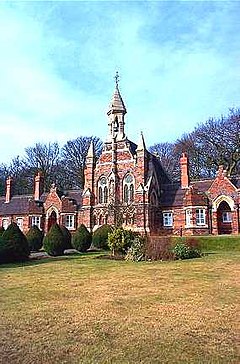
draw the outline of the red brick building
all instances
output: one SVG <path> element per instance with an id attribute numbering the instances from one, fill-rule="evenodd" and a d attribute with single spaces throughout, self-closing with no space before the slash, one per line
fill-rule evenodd
<path id="1" fill-rule="evenodd" d="M 220 165 L 216 178 L 211 180 L 189 181 L 187 156 L 183 154 L 180 160 L 181 174 L 181 182 L 173 183 L 157 157 L 147 151 L 142 134 L 137 145 L 128 139 L 125 133 L 125 116 L 127 112 L 116 81 L 116 87 L 107 113 L 108 121 L 108 134 L 100 158 L 96 161 L 94 153 L 93 145 L 90 145 L 86 161 L 84 190 L 71 190 L 61 194 L 53 184 L 49 193 L 42 193 L 42 183 L 40 173 L 35 178 L 33 195 L 11 196 L 12 178 L 7 179 L 5 197 L 0 197 L 0 224 L 6 228 L 11 221 L 15 221 L 25 233 L 33 225 L 37 225 L 46 232 L 54 222 L 65 225 L 73 233 L 82 222 L 92 231 L 104 224 L 120 224 L 127 228 L 144 233 L 157 234 L 195 235 L 206 234 L 238 234 L 240 230 L 240 178 L 230 179 Z"/>

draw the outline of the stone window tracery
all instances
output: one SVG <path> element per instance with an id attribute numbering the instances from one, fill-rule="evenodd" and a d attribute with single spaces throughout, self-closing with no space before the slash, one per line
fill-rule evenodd
<path id="1" fill-rule="evenodd" d="M 126 203 L 130 203 L 134 201 L 134 180 L 132 175 L 131 174 L 127 174 L 124 179 L 123 184 L 123 201 Z"/>
<path id="2" fill-rule="evenodd" d="M 105 203 L 107 203 L 108 199 L 108 195 L 107 180 L 105 176 L 101 177 L 98 183 L 98 201 L 100 204 Z"/>

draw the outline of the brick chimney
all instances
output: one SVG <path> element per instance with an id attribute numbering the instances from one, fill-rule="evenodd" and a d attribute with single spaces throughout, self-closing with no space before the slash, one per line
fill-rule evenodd
<path id="1" fill-rule="evenodd" d="M 181 188 L 188 188 L 189 186 L 189 177 L 188 162 L 188 158 L 186 154 L 187 153 L 182 153 L 182 155 L 180 159 L 181 178 Z"/>
<path id="2" fill-rule="evenodd" d="M 11 198 L 12 180 L 13 180 L 12 177 L 9 176 L 6 181 L 6 192 L 5 203 L 9 203 Z"/>
<path id="3" fill-rule="evenodd" d="M 34 182 L 34 200 L 39 201 L 40 199 L 40 197 L 43 191 L 43 180 L 42 176 L 40 172 L 39 171 L 35 177 Z"/>

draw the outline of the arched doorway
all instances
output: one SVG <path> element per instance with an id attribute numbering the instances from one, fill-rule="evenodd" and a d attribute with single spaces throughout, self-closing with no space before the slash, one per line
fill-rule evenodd
<path id="1" fill-rule="evenodd" d="M 219 205 L 217 209 L 217 218 L 218 230 L 218 234 L 231 234 L 232 232 L 232 213 L 231 209 L 229 205 L 226 201 L 222 201 Z"/>
<path id="2" fill-rule="evenodd" d="M 48 219 L 48 231 L 49 231 L 52 225 L 56 223 L 57 223 L 57 215 L 55 211 L 53 210 L 49 216 Z"/>

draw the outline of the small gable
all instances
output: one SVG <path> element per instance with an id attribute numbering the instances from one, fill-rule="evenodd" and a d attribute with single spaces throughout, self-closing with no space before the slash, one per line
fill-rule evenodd
<path id="1" fill-rule="evenodd" d="M 209 198 L 213 200 L 214 199 L 220 195 L 224 195 L 234 197 L 237 195 L 237 189 L 232 183 L 226 175 L 226 171 L 223 168 L 223 166 L 220 166 L 216 177 L 209 188 L 207 192 Z"/>

